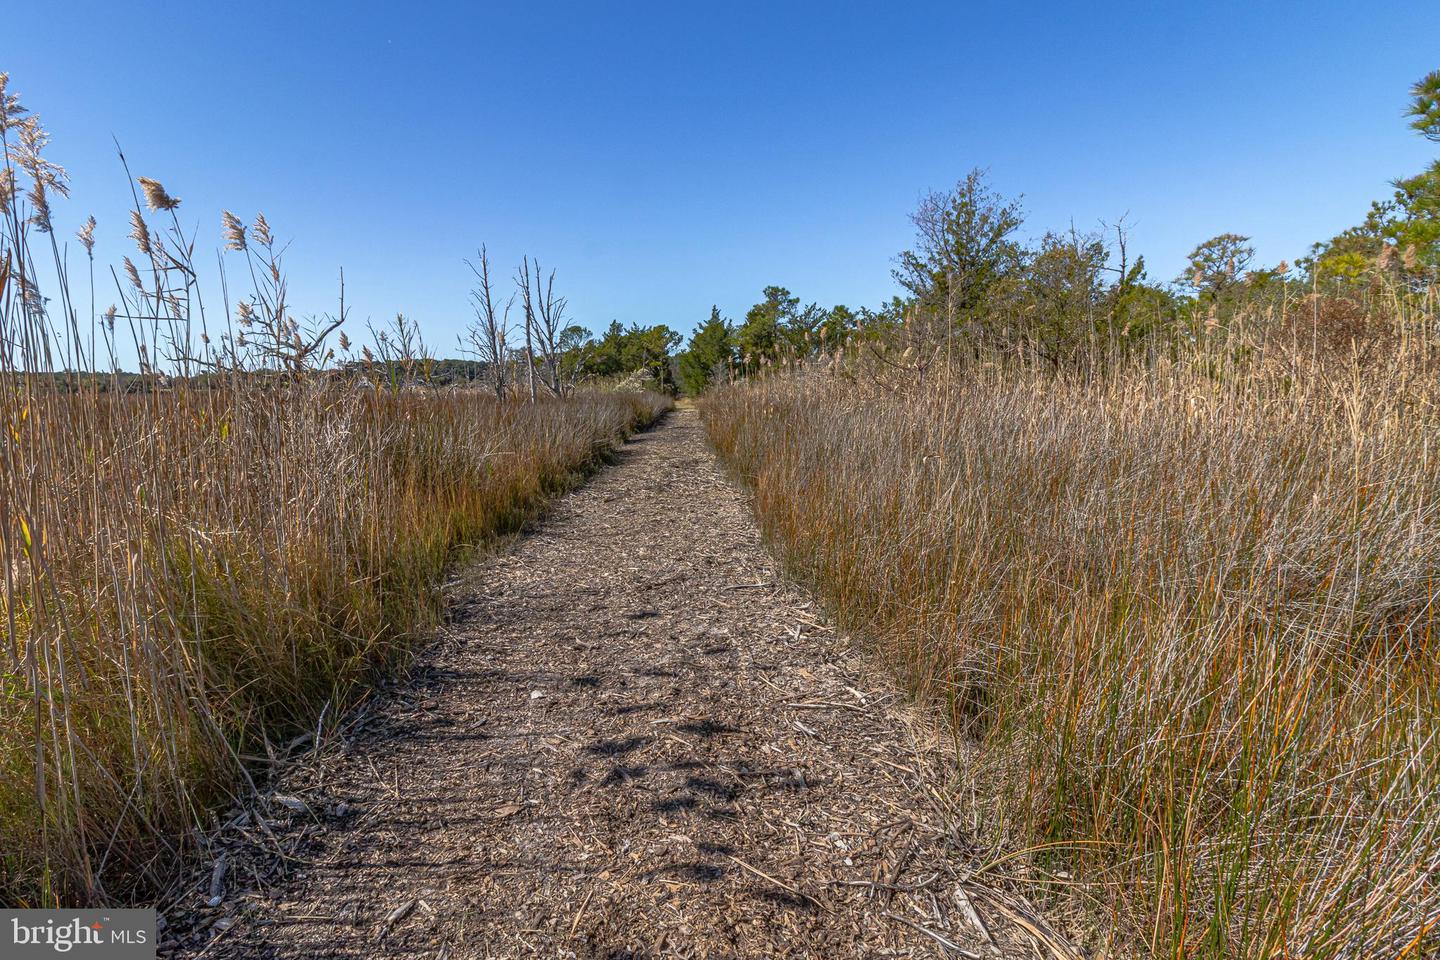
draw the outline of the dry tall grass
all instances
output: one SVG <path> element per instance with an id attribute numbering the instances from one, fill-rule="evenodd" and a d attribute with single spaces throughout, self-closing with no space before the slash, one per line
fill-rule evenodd
<path id="1" fill-rule="evenodd" d="M 7 91 L 0 77 L 0 510 L 0 615 L 6 630 L 0 657 L 0 902 L 32 905 L 122 899 L 159 881 L 191 829 L 245 775 L 246 759 L 340 711 L 365 678 L 399 660 L 438 613 L 441 572 L 463 547 L 512 528 L 628 432 L 656 417 L 670 402 L 654 394 L 591 393 L 531 404 L 501 402 L 481 391 L 439 390 L 395 382 L 395 371 L 415 372 L 403 345 L 413 327 L 377 345 L 385 363 L 345 377 L 324 369 L 334 320 L 307 329 L 290 311 L 273 235 L 262 216 L 251 228 L 225 213 L 226 240 L 253 284 L 212 344 L 188 239 L 161 184 L 142 178 L 129 229 L 141 262 L 125 260 L 118 305 L 94 323 L 76 303 L 62 246 L 54 240 L 50 200 L 64 189 L 63 171 L 43 159 L 44 132 Z M 97 373 L 128 330 L 143 368 L 139 378 Z M 86 254 L 92 252 L 93 220 L 78 235 Z"/>
<path id="2" fill-rule="evenodd" d="M 956 370 L 922 388 L 891 394 L 833 374 L 781 377 L 719 390 L 702 407 L 715 447 L 754 487 L 756 513 L 790 567 L 827 597 L 844 622 L 868 638 L 920 691 L 946 699 L 958 729 L 976 736 L 978 797 L 999 803 L 998 823 L 1059 889 L 1073 875 L 1119 933 L 1114 950 L 1166 957 L 1416 957 L 1440 950 L 1440 674 L 1434 625 L 1440 590 L 1440 385 L 1421 316 L 1407 316 L 1381 355 L 1319 351 L 1319 338 L 1281 335 L 1265 345 L 1235 335 L 1214 348 L 1094 375 L 999 362 Z"/>

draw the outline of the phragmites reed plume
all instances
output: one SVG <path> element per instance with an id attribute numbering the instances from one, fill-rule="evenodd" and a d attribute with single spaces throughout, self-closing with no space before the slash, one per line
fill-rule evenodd
<path id="1" fill-rule="evenodd" d="M 15 124 L 19 141 L 15 154 L 15 164 L 28 173 L 32 179 L 43 183 L 63 196 L 69 197 L 67 174 L 63 168 L 43 157 L 42 152 L 51 140 L 41 125 L 37 115 L 31 115 Z"/>
<path id="2" fill-rule="evenodd" d="M 1412 243 L 1406 245 L 1402 258 L 1402 265 L 1408 271 L 1415 271 L 1419 264 L 1418 253 L 1416 245 Z"/>
<path id="3" fill-rule="evenodd" d="M 225 248 L 237 251 L 244 251 L 247 245 L 246 228 L 239 218 L 229 210 L 224 210 L 222 214 L 222 232 L 225 238 Z"/>
<path id="4" fill-rule="evenodd" d="M 273 245 L 273 237 L 269 226 L 263 214 L 257 214 L 255 222 L 252 228 L 253 235 L 258 242 L 266 247 Z"/>
<path id="5" fill-rule="evenodd" d="M 341 331 L 339 335 L 338 342 L 341 350 L 348 352 L 351 346 L 351 342 L 345 332 Z"/>
<path id="6" fill-rule="evenodd" d="M 1396 248 L 1392 245 L 1387 243 L 1382 245 L 1380 252 L 1377 258 L 1377 267 L 1383 271 L 1391 267 L 1396 257 Z"/>
<path id="7" fill-rule="evenodd" d="M 115 325 L 115 321 L 117 313 L 117 307 L 112 303 L 103 314 L 103 319 L 106 326 L 109 330 L 113 332 Z"/>
<path id="8" fill-rule="evenodd" d="M 140 253 L 150 257 L 153 253 L 152 240 L 148 226 L 139 210 L 131 210 L 130 217 L 132 226 L 129 235 L 135 241 Z"/>
<path id="9" fill-rule="evenodd" d="M 31 316 L 38 317 L 42 315 L 44 310 L 44 299 L 37 285 L 23 273 L 11 278 L 18 286 L 21 302 Z"/>
<path id="10" fill-rule="evenodd" d="M 41 233 L 50 233 L 52 229 L 50 208 L 45 183 L 43 179 L 36 179 L 27 194 L 33 210 L 29 220 Z"/>
<path id="11" fill-rule="evenodd" d="M 87 221 L 76 233 L 77 238 L 84 248 L 89 256 L 93 259 L 93 250 L 95 242 L 94 237 L 94 231 L 97 224 L 93 215 L 88 217 Z"/>
<path id="12" fill-rule="evenodd" d="M 29 221 L 41 231 L 49 233 L 51 229 L 51 218 L 48 194 L 52 190 L 64 198 L 69 196 L 67 176 L 63 168 L 42 157 L 42 152 L 49 140 L 37 116 L 31 115 L 12 125 L 18 130 L 19 142 L 13 153 L 14 165 L 26 172 L 33 183 L 27 194 L 34 210 Z"/>
<path id="13" fill-rule="evenodd" d="M 237 322 L 243 327 L 248 327 L 253 324 L 255 317 L 255 313 L 252 303 L 248 300 L 241 300 L 237 302 L 236 313 Z"/>
<path id="14" fill-rule="evenodd" d="M 16 123 L 28 113 L 27 109 L 19 102 L 18 95 L 9 93 L 8 88 L 9 75 L 5 72 L 0 72 L 0 133 L 7 131 L 10 126 Z"/>
<path id="15" fill-rule="evenodd" d="M 160 183 L 153 179 L 145 177 L 138 177 L 137 181 L 142 188 L 148 206 L 155 212 L 175 210 L 182 202 L 177 198 L 171 197 Z"/>
<path id="16" fill-rule="evenodd" d="M 137 268 L 127 255 L 123 259 L 123 266 L 126 274 L 136 289 L 143 291 L 144 287 L 137 269 Z"/>
<path id="17" fill-rule="evenodd" d="M 4 215 L 9 213 L 11 202 L 15 193 L 15 179 L 13 167 L 0 168 L 0 215 Z"/>

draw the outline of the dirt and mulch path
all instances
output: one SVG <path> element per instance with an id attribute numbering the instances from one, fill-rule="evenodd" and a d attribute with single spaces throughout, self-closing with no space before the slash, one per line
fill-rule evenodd
<path id="1" fill-rule="evenodd" d="M 168 912 L 166 955 L 243 958 L 762 957 L 1079 957 L 995 871 L 975 872 L 993 855 L 973 847 L 948 802 L 955 746 L 856 648 L 833 632 L 813 603 L 779 578 L 738 488 L 721 473 L 693 410 L 680 410 L 621 449 L 617 463 L 559 502 L 535 530 L 464 572 L 448 627 L 406 680 L 357 713 L 323 746 L 301 741 L 258 803 L 235 813 L 212 840 L 212 862 Z"/>

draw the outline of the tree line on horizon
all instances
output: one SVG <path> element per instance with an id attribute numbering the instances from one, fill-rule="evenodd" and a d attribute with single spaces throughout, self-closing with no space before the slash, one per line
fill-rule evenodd
<path id="1" fill-rule="evenodd" d="M 1366 338 L 1366 317 L 1377 289 L 1422 295 L 1440 280 L 1440 162 L 1439 158 L 1418 174 L 1393 181 L 1390 197 L 1375 201 L 1361 222 L 1315 244 L 1293 263 L 1259 266 L 1250 236 L 1224 232 L 1195 245 L 1180 276 L 1166 282 L 1150 276 L 1144 257 L 1133 253 L 1124 219 L 1089 230 L 1048 231 L 1032 244 L 1018 236 L 1025 222 L 1022 204 L 991 189 L 984 169 L 973 169 L 951 189 L 926 195 L 911 216 L 916 229 L 916 244 L 898 255 L 892 274 L 903 293 L 875 309 L 805 305 L 782 286 L 769 286 L 739 324 L 722 317 L 715 307 L 676 361 L 681 387 L 695 394 L 722 377 L 744 374 L 790 359 L 819 357 L 857 340 L 881 341 L 900 331 L 906 341 L 935 343 L 940 336 L 961 349 L 987 348 L 1057 365 L 1183 340 L 1193 342 L 1245 316 L 1265 314 L 1284 320 L 1287 306 L 1296 295 L 1311 299 L 1306 316 L 1333 341 L 1354 347 Z M 1413 84 L 1407 114 L 1412 129 L 1431 142 L 1440 142 L 1440 73 L 1438 69 Z"/>
<path id="2" fill-rule="evenodd" d="M 470 359 L 432 361 L 425 371 L 431 382 L 483 381 L 496 390 L 563 395 L 577 383 L 627 380 L 669 393 L 699 394 L 713 383 L 749 375 L 784 362 L 831 355 L 850 344 L 868 343 L 893 357 L 922 375 L 940 339 L 951 349 L 1000 351 L 1055 365 L 1199 340 L 1243 316 L 1285 316 L 1296 297 L 1308 298 L 1311 323 L 1337 344 L 1362 341 L 1376 287 L 1421 293 L 1440 279 L 1440 158 L 1417 175 L 1393 181 L 1391 196 L 1375 202 L 1360 222 L 1319 243 L 1293 262 L 1259 265 L 1250 235 L 1226 231 L 1195 245 L 1180 276 L 1167 280 L 1152 278 L 1144 256 L 1134 251 L 1124 218 L 1087 231 L 1073 226 L 1026 241 L 1023 204 L 992 189 L 986 170 L 974 168 L 949 189 L 924 195 L 914 213 L 915 243 L 895 257 L 892 275 L 901 292 L 874 308 L 808 303 L 782 285 L 768 285 L 738 323 L 713 307 L 687 340 L 671 326 L 612 323 L 598 336 L 566 316 L 567 301 L 554 293 L 554 272 L 544 276 L 537 261 L 525 259 L 514 277 L 515 292 L 501 303 L 494 290 L 485 248 L 470 266 L 478 282 L 472 293 L 475 320 L 461 342 Z M 1440 142 L 1440 74 L 1438 69 L 1412 85 L 1407 113 L 1411 128 L 1430 141 Z"/>

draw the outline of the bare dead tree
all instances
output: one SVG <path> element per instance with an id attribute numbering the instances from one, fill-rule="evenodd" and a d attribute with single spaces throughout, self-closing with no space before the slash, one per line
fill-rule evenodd
<path id="1" fill-rule="evenodd" d="M 522 259 L 522 265 L 514 278 L 521 294 L 524 317 L 525 343 L 525 355 L 529 381 L 530 400 L 533 404 L 537 397 L 533 341 L 536 322 L 536 312 L 531 293 L 531 285 L 530 262 L 528 256 Z"/>
<path id="2" fill-rule="evenodd" d="M 560 359 L 566 347 L 566 320 L 567 298 L 556 296 L 554 289 L 555 270 L 545 276 L 537 260 L 526 257 L 516 279 L 521 290 L 522 302 L 533 337 L 535 349 L 539 356 L 539 372 L 544 385 L 555 394 L 563 396 L 567 388 L 567 384 L 561 374 Z"/>
<path id="3" fill-rule="evenodd" d="M 497 311 L 493 294 L 487 248 L 483 244 L 478 253 L 478 264 L 467 260 L 466 264 L 475 276 L 477 285 L 469 293 L 476 320 L 466 331 L 463 343 L 487 368 L 487 375 L 498 399 L 504 399 L 507 385 L 506 367 L 510 353 L 507 342 L 510 330 L 509 312 L 514 302 L 514 295 Z"/>

